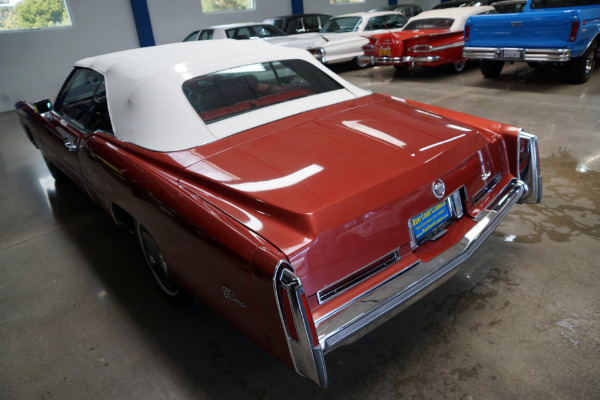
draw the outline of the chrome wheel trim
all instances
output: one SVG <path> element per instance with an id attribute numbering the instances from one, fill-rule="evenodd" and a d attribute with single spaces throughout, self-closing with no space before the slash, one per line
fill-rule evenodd
<path id="1" fill-rule="evenodd" d="M 455 71 L 458 72 L 462 72 L 464 69 L 466 65 L 466 60 L 464 60 L 462 61 L 454 62 L 453 65 Z"/>
<path id="2" fill-rule="evenodd" d="M 169 296 L 176 296 L 179 291 L 179 286 L 169 271 L 167 264 L 159 250 L 158 246 L 150 234 L 146 230 L 145 228 L 138 224 L 138 235 L 144 256 L 151 271 L 162 290 Z"/>
<path id="3" fill-rule="evenodd" d="M 585 61 L 585 67 L 584 72 L 585 76 L 590 76 L 594 68 L 595 63 L 596 53 L 595 49 L 592 49 L 589 53 Z"/>

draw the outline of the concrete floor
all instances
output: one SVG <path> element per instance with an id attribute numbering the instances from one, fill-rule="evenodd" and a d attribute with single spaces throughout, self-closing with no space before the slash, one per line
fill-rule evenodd
<path id="1" fill-rule="evenodd" d="M 476 66 L 459 75 L 437 70 L 418 74 L 396 73 L 390 66 L 357 71 L 338 70 L 346 78 L 361 87 L 450 108 L 522 126 L 539 137 L 545 186 L 542 205 L 518 205 L 455 278 L 358 342 L 327 355 L 330 387 L 325 391 L 276 362 L 205 307 L 184 311 L 171 306 L 156 288 L 133 237 L 118 228 L 79 189 L 69 184 L 55 185 L 38 151 L 26 140 L 12 111 L 0 115 L 0 399 L 339 399 L 600 399 L 600 151 L 600 70 L 584 85 L 570 85 L 552 71 L 538 72 L 520 65 L 508 67 L 498 80 L 484 80 Z"/>

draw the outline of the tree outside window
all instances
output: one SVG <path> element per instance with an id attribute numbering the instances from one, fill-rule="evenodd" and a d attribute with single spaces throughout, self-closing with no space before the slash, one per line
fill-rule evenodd
<path id="1" fill-rule="evenodd" d="M 254 10 L 254 0 L 201 0 L 202 11 L 205 13 L 220 12 L 236 11 L 249 10 Z"/>
<path id="2" fill-rule="evenodd" d="M 66 0 L 0 0 L 0 32 L 4 31 L 25 30 L 55 28 L 73 26 Z"/>

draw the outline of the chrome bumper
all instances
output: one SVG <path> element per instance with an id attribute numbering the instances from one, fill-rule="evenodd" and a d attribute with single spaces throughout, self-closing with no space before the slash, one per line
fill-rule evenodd
<path id="1" fill-rule="evenodd" d="M 411 56 L 399 57 L 384 57 L 364 56 L 365 55 L 358 57 L 363 61 L 367 61 L 373 64 L 394 64 L 417 63 L 422 63 L 435 62 L 439 60 L 441 56 L 429 56 L 415 57 Z"/>
<path id="2" fill-rule="evenodd" d="M 294 284 L 298 289 L 298 295 L 292 296 L 298 299 L 293 301 L 297 306 L 292 311 L 297 328 L 301 326 L 299 342 L 289 339 L 290 348 L 298 373 L 311 379 L 325 388 L 328 382 L 324 355 L 339 346 L 351 343 L 403 310 L 413 303 L 433 290 L 453 276 L 458 270 L 458 266 L 469 257 L 493 231 L 509 211 L 528 190 L 527 184 L 519 179 L 513 179 L 501 192 L 491 204 L 476 217 L 476 224 L 458 243 L 428 262 L 416 262 L 385 282 L 341 307 L 334 312 L 315 321 L 317 342 L 311 339 L 311 328 L 306 319 L 306 311 L 301 308 L 299 300 L 303 292 L 300 279 L 294 276 Z"/>
<path id="3" fill-rule="evenodd" d="M 342 309 L 315 322 L 320 345 L 324 354 L 343 344 L 349 344 L 436 288 L 456 273 L 457 267 L 475 251 L 493 231 L 508 212 L 527 190 L 526 183 L 516 179 L 506 186 L 494 202 L 476 218 L 476 224 L 458 243 L 428 262 L 418 262 L 408 267 L 396 276 L 347 305 Z"/>
<path id="4" fill-rule="evenodd" d="M 571 49 L 537 49 L 515 48 L 504 48 L 472 47 L 465 47 L 463 51 L 463 57 L 475 59 L 486 59 L 504 61 L 549 62 L 565 62 L 571 60 Z"/>

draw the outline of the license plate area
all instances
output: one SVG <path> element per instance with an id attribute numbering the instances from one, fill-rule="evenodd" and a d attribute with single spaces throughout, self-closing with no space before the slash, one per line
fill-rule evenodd
<path id="1" fill-rule="evenodd" d="M 459 189 L 444 200 L 432 206 L 409 219 L 408 223 L 411 239 L 411 245 L 414 248 L 428 241 L 437 239 L 445 234 L 447 228 L 454 220 L 463 216 L 463 210 L 460 191 Z"/>
<path id="2" fill-rule="evenodd" d="M 378 51 L 379 56 L 391 56 L 391 48 L 389 47 L 380 47 Z"/>
<path id="3" fill-rule="evenodd" d="M 504 49 L 503 52 L 503 59 L 519 60 L 523 58 L 523 51 L 520 49 Z"/>

